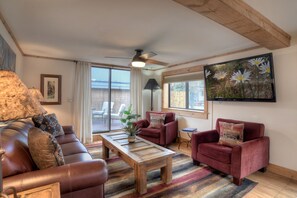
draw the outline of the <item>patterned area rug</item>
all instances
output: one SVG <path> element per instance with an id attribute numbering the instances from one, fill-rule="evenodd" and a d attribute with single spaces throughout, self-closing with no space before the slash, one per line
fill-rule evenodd
<path id="1" fill-rule="evenodd" d="M 177 153 L 173 158 L 173 169 L 172 167 L 173 175 L 172 182 L 169 184 L 163 184 L 160 179 L 160 170 L 150 171 L 147 176 L 148 178 L 148 192 L 141 196 L 135 192 L 134 175 L 133 169 L 117 156 L 111 155 L 111 158 L 107 161 L 109 173 L 109 179 L 105 185 L 105 197 L 111 197 L 131 198 L 138 197 L 166 197 L 170 198 L 177 197 L 194 197 L 219 198 L 242 197 L 258 184 L 245 178 L 241 186 L 237 186 L 232 183 L 232 177 L 229 176 L 214 170 L 207 166 L 196 166 L 192 164 L 192 158 L 181 153 Z M 95 144 L 87 145 L 89 151 L 93 158 L 101 158 L 101 146 L 100 142 Z"/>

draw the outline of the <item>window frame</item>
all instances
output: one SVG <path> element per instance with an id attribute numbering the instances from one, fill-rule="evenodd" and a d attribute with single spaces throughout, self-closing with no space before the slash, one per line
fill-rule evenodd
<path id="1" fill-rule="evenodd" d="M 108 85 L 108 100 L 109 104 L 108 108 L 111 109 L 110 105 L 111 105 L 110 101 L 111 103 L 112 94 L 111 96 L 112 84 L 112 70 L 118 70 L 129 71 L 130 73 L 130 91 L 131 89 L 131 70 L 130 68 L 118 67 L 112 66 L 114 67 L 101 65 L 93 64 L 92 63 L 91 68 L 108 69 L 109 76 Z M 104 133 L 108 133 L 118 131 L 123 129 L 112 129 L 111 126 L 112 126 L 111 113 L 109 113 L 108 116 L 108 128 L 107 130 L 97 131 L 92 131 L 92 135 L 96 135 Z M 91 88 L 91 93 L 92 91 L 92 86 Z M 130 103 L 131 101 L 131 96 L 130 98 Z M 92 78 L 91 81 L 90 83 L 92 83 Z"/>
<path id="2" fill-rule="evenodd" d="M 199 110 L 189 109 L 177 108 L 169 107 L 170 103 L 170 95 L 166 96 L 168 97 L 168 101 L 164 101 L 165 90 L 162 96 L 162 111 L 167 112 L 173 112 L 177 114 L 177 115 L 195 118 L 204 119 L 208 119 L 208 102 L 206 98 L 206 90 L 204 85 L 204 109 L 203 111 Z M 164 89 L 164 80 L 166 77 L 173 76 L 183 75 L 190 74 L 194 72 L 203 72 L 203 65 L 197 65 L 199 66 L 195 66 L 181 69 L 172 70 L 163 72 L 162 75 L 162 86 Z M 171 94 L 169 90 L 166 94 Z M 168 89 L 170 90 L 169 83 L 168 84 Z M 165 104 L 167 104 L 167 107 L 165 107 Z M 185 102 L 188 103 L 188 101 Z"/>

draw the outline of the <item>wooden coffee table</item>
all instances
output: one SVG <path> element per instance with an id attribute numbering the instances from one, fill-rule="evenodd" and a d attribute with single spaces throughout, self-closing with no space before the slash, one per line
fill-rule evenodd
<path id="1" fill-rule="evenodd" d="M 129 143 L 127 134 L 124 132 L 114 132 L 116 133 L 101 134 L 103 145 L 102 150 L 103 148 L 103 159 L 109 159 L 109 150 L 110 150 L 120 157 L 128 164 L 134 169 L 134 173 L 136 182 L 136 190 L 139 194 L 143 194 L 147 192 L 147 172 L 153 170 L 161 168 L 161 178 L 163 182 L 167 184 L 172 181 L 172 156 L 176 153 L 172 151 L 148 141 L 143 139 L 139 137 L 136 137 L 136 141 L 133 143 Z"/>

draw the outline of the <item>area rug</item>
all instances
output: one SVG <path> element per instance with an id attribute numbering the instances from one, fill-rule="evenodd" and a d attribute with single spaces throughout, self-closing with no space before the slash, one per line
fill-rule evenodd
<path id="1" fill-rule="evenodd" d="M 215 170 L 207 166 L 199 166 L 193 165 L 191 157 L 175 151 L 176 154 L 173 158 L 173 162 L 172 173 L 173 175 L 171 184 L 162 184 L 160 177 L 160 170 L 150 171 L 147 175 L 148 180 L 147 185 L 147 193 L 141 196 L 136 193 L 134 175 L 133 169 L 122 160 L 115 155 L 111 155 L 111 158 L 107 160 L 109 174 L 109 178 L 105 185 L 105 196 L 108 197 L 122 198 L 151 197 L 166 197 L 170 198 L 189 197 L 219 198 L 242 197 L 258 184 L 245 178 L 241 186 L 237 186 L 232 183 L 232 177 L 229 176 Z M 94 158 L 100 158 L 102 149 L 101 147 L 101 143 L 94 143 L 96 144 L 87 145 L 88 150 L 93 157 Z"/>

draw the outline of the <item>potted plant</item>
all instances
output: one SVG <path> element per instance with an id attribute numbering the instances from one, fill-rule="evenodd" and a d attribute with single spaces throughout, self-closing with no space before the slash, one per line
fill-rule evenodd
<path id="1" fill-rule="evenodd" d="M 131 143 L 135 142 L 137 131 L 138 133 L 139 129 L 135 124 L 134 126 L 134 122 L 136 122 L 140 116 L 140 115 L 133 113 L 132 106 L 133 105 L 130 105 L 127 110 L 124 111 L 121 119 L 120 120 L 121 122 L 124 126 L 123 130 L 128 134 L 128 141 Z"/>

